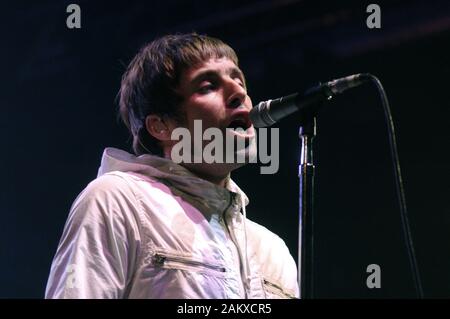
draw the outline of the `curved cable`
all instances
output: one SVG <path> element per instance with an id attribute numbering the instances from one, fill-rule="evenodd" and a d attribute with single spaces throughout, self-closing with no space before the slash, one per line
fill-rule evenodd
<path id="1" fill-rule="evenodd" d="M 400 213 L 403 233 L 407 251 L 417 297 L 421 299 L 423 298 L 423 292 L 422 285 L 414 248 L 413 242 L 409 225 L 405 194 L 401 172 L 396 140 L 394 125 L 388 100 L 384 89 L 378 78 L 370 74 L 361 74 L 365 77 L 373 82 L 376 86 L 380 94 L 385 115 L 389 138 L 390 150 L 393 164 L 393 168 L 395 177 L 396 191 L 400 209 Z"/>

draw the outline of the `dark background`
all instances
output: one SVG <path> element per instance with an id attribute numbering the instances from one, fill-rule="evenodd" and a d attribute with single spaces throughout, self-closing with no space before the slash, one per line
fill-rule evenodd
<path id="1" fill-rule="evenodd" d="M 1 105 L 2 167 L 0 245 L 0 298 L 43 298 L 50 265 L 71 204 L 77 195 L 96 175 L 103 148 L 109 146 L 130 150 L 130 139 L 124 126 L 117 121 L 115 98 L 125 66 L 144 43 L 166 33 L 196 31 L 221 38 L 236 50 L 249 85 L 249 92 L 254 102 L 286 95 L 335 78 L 361 72 L 370 72 L 381 80 L 389 97 L 396 129 L 411 228 L 426 297 L 450 298 L 450 188 L 448 182 L 450 175 L 448 80 L 450 76 L 450 5 L 448 1 L 398 1 L 380 2 L 382 29 L 367 29 L 366 1 L 194 1 L 166 0 L 161 2 L 141 1 L 75 1 L 81 8 L 81 29 L 67 29 L 66 24 L 68 1 L 33 1 L 1 6 L 2 51 Z M 334 99 L 319 114 L 315 153 L 317 167 L 316 186 L 316 296 L 323 298 L 415 298 L 415 293 L 402 234 L 382 107 L 376 89 L 371 85 L 365 85 Z M 236 172 L 233 177 L 250 197 L 249 218 L 267 226 L 285 240 L 295 259 L 297 255 L 298 190 L 297 165 L 299 149 L 296 118 L 293 116 L 280 122 L 280 171 L 274 175 L 260 175 L 258 166 L 254 164 Z M 366 288 L 366 266 L 374 263 L 381 266 L 381 289 Z"/>

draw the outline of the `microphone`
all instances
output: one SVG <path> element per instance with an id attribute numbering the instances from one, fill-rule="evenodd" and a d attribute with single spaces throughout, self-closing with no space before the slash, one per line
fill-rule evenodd
<path id="1" fill-rule="evenodd" d="M 296 93 L 273 100 L 269 100 L 258 103 L 250 112 L 249 116 L 251 121 L 256 128 L 271 126 L 279 120 L 295 112 L 301 111 L 300 117 L 314 114 L 317 111 L 324 101 L 330 100 L 333 96 L 344 92 L 349 89 L 360 85 L 369 79 L 369 75 L 365 73 L 360 73 L 330 81 L 312 88 L 303 93 Z"/>

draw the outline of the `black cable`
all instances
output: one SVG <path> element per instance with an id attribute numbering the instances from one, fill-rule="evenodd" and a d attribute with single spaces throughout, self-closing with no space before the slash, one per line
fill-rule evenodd
<path id="1" fill-rule="evenodd" d="M 387 96 L 381 83 L 378 78 L 370 74 L 363 74 L 363 76 L 371 80 L 376 86 L 380 94 L 385 114 L 386 121 L 388 129 L 389 141 L 392 160 L 395 178 L 397 196 L 399 203 L 402 228 L 412 274 L 414 284 L 418 298 L 423 299 L 423 294 L 422 285 L 419 272 L 409 225 L 406 202 L 400 166 L 393 121 Z"/>

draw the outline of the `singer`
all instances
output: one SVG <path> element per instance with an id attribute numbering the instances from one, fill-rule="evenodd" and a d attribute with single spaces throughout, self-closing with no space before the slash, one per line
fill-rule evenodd
<path id="1" fill-rule="evenodd" d="M 246 215 L 247 195 L 230 179 L 230 173 L 246 164 L 245 162 L 193 162 L 176 164 L 171 157 L 171 150 L 177 142 L 171 139 L 173 130 L 182 127 L 188 129 L 194 137 L 194 121 L 202 120 L 202 130 L 217 128 L 224 132 L 228 128 L 242 128 L 235 138 L 250 141 L 254 138 L 253 126 L 249 119 L 252 102 L 247 93 L 245 79 L 238 65 L 238 59 L 233 49 L 218 39 L 193 33 L 163 36 L 144 46 L 134 58 L 123 75 L 119 95 L 120 115 L 130 131 L 133 139 L 133 154 L 114 148 L 105 148 L 97 177 L 78 195 L 72 206 L 52 264 L 46 290 L 46 298 L 293 298 L 299 297 L 296 264 L 282 239 L 264 227 L 248 219 Z"/>

